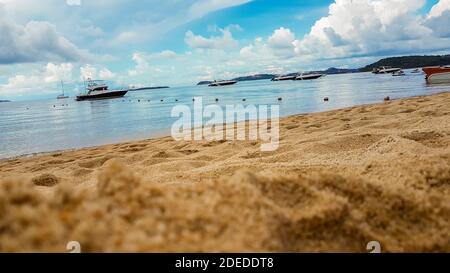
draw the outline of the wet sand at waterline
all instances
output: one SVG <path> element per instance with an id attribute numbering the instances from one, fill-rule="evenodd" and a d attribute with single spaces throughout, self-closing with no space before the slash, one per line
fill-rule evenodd
<path id="1" fill-rule="evenodd" d="M 179 252 L 190 251 L 263 252 L 365 252 L 368 241 L 380 241 L 383 251 L 416 252 L 450 252 L 450 92 L 436 95 L 406 99 L 315 114 L 298 115 L 282 119 L 280 148 L 276 152 L 262 153 L 259 142 L 176 142 L 171 137 L 0 161 L 0 252 L 39 251 L 64 252 L 69 241 L 79 241 L 84 252 Z"/>

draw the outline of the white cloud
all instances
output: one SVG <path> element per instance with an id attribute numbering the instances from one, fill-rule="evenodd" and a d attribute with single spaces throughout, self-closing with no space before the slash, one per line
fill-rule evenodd
<path id="1" fill-rule="evenodd" d="M 89 64 L 88 64 L 81 67 L 80 68 L 80 81 L 84 81 L 87 79 L 96 79 L 97 75 L 97 68 Z"/>
<path id="2" fill-rule="evenodd" d="M 162 51 L 154 54 L 150 56 L 150 58 L 157 59 L 169 59 L 177 57 L 177 55 L 174 51 L 168 50 L 164 50 Z"/>
<path id="3" fill-rule="evenodd" d="M 295 42 L 297 55 L 313 55 L 317 57 L 347 57 L 361 55 L 394 54 L 416 52 L 428 50 L 438 50 L 450 46 L 449 40 L 438 39 L 444 34 L 437 34 L 438 30 L 429 27 L 416 12 L 425 5 L 425 0 L 336 0 L 329 8 L 329 15 L 318 20 L 307 35 L 302 39 Z M 441 0 L 433 9 L 432 14 L 439 17 L 443 15 L 444 7 L 448 7 L 448 0 Z"/>
<path id="4" fill-rule="evenodd" d="M 44 62 L 53 61 L 57 62 L 87 60 L 93 56 L 87 51 L 80 49 L 59 33 L 57 31 L 55 26 L 47 22 L 35 21 L 31 21 L 24 25 L 18 24 L 8 18 L 7 13 L 3 10 L 3 6 L 0 2 L 0 64 L 8 64 L 34 62 Z"/>
<path id="5" fill-rule="evenodd" d="M 444 12 L 450 11 L 450 0 L 441 0 L 434 6 L 433 6 L 428 16 L 428 18 L 433 18 L 442 16 Z"/>
<path id="6" fill-rule="evenodd" d="M 60 64 L 48 63 L 44 68 L 32 71 L 29 75 L 19 74 L 8 78 L 7 84 L 0 85 L 0 94 L 5 95 L 17 95 L 24 94 L 30 92 L 34 92 L 38 91 L 43 92 L 51 92 L 51 88 L 45 88 L 51 86 L 60 81 L 71 81 L 73 77 L 73 72 L 74 66 L 70 63 L 64 63 Z"/>
<path id="7" fill-rule="evenodd" d="M 80 81 L 84 81 L 88 79 L 97 80 L 95 79 L 104 80 L 108 80 L 113 79 L 117 77 L 117 74 L 116 74 L 112 72 L 107 68 L 103 67 L 104 68 L 100 68 L 96 66 L 90 64 L 86 64 L 86 65 L 80 67 Z"/>
<path id="8" fill-rule="evenodd" d="M 116 76 L 116 74 L 112 72 L 109 69 L 105 68 L 104 68 L 99 71 L 99 75 L 100 79 L 105 80 L 110 80 L 115 78 Z"/>
<path id="9" fill-rule="evenodd" d="M 52 83 L 60 81 L 69 81 L 72 79 L 72 75 L 74 67 L 73 64 L 69 63 L 64 63 L 57 65 L 59 64 L 48 63 L 45 69 L 44 77 L 44 81 L 47 83 Z"/>
<path id="10" fill-rule="evenodd" d="M 442 0 L 434 6 L 431 10 L 424 24 L 431 29 L 432 29 L 435 34 L 440 37 L 450 37 L 450 0 Z"/>
<path id="11" fill-rule="evenodd" d="M 268 46 L 264 43 L 263 38 L 259 37 L 257 38 L 256 38 L 253 44 L 248 45 L 244 47 L 240 50 L 240 57 L 245 60 L 248 61 L 254 61 L 261 60 L 261 59 L 272 55 L 272 54 Z"/>
<path id="12" fill-rule="evenodd" d="M 238 42 L 233 37 L 230 29 L 226 28 L 227 29 L 221 29 L 222 36 L 215 36 L 208 38 L 198 35 L 196 35 L 191 31 L 186 32 L 185 37 L 185 41 L 187 45 L 191 48 L 196 49 L 216 49 L 223 50 L 236 48 L 238 46 Z"/>
<path id="13" fill-rule="evenodd" d="M 156 73 L 161 74 L 166 74 L 168 75 L 175 74 L 175 70 L 173 66 L 170 65 L 172 61 L 178 62 L 182 56 L 178 54 L 171 50 L 162 50 L 164 51 L 153 53 L 137 52 L 132 55 L 132 59 L 135 63 L 135 66 L 127 72 L 128 76 L 133 77 L 137 77 L 146 74 L 149 76 Z M 154 64 L 151 67 L 150 63 Z"/>
<path id="14" fill-rule="evenodd" d="M 119 33 L 109 44 L 109 45 L 116 46 L 122 46 L 125 44 L 131 44 L 138 40 L 142 37 L 138 32 L 132 31 L 126 31 Z"/>
<path id="15" fill-rule="evenodd" d="M 295 40 L 295 34 L 289 29 L 282 27 L 274 31 L 274 33 L 270 36 L 268 41 L 269 45 L 273 48 L 280 48 L 282 49 L 289 48 L 293 47 L 293 43 Z"/>
<path id="16" fill-rule="evenodd" d="M 128 71 L 129 76 L 138 76 L 144 74 L 149 68 L 149 64 L 145 57 L 145 55 L 141 53 L 134 53 L 132 57 L 133 60 L 136 64 L 135 68 Z"/>
<path id="17" fill-rule="evenodd" d="M 295 53 L 295 34 L 289 29 L 282 27 L 276 30 L 275 30 L 273 34 L 269 37 L 268 42 L 269 47 L 273 50 L 276 55 L 286 57 L 290 57 L 294 55 Z"/>

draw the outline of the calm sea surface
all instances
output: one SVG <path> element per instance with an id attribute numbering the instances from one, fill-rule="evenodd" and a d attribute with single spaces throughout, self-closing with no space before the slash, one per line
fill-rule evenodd
<path id="1" fill-rule="evenodd" d="M 229 104 L 243 104 L 242 99 L 246 99 L 245 104 L 280 104 L 280 114 L 284 116 L 302 113 L 317 112 L 363 104 L 381 102 L 386 95 L 394 99 L 450 91 L 450 84 L 433 86 L 427 85 L 422 74 L 412 74 L 406 70 L 407 77 L 394 77 L 390 75 L 375 75 L 367 73 L 332 75 L 313 81 L 293 81 L 279 82 L 263 81 L 241 82 L 234 86 L 214 88 L 199 86 L 130 92 L 124 98 L 98 101 L 76 102 L 71 98 L 64 100 L 45 100 L 25 102 L 0 103 L 0 158 L 92 146 L 134 140 L 145 139 L 169 134 L 170 128 L 177 118 L 171 118 L 171 111 L 174 106 L 180 104 L 192 106 L 194 97 L 202 97 L 204 105 L 214 104 L 217 97 L 221 106 Z M 328 104 L 323 101 L 324 97 L 330 97 Z M 283 98 L 282 103 L 277 102 L 279 97 Z"/>

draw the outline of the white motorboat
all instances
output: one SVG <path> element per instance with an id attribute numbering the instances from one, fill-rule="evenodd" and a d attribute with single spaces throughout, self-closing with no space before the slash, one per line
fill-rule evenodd
<path id="1" fill-rule="evenodd" d="M 394 76 L 398 76 L 396 77 L 401 76 L 405 76 L 406 75 L 404 71 L 402 70 L 395 72 L 391 75 Z"/>
<path id="2" fill-rule="evenodd" d="M 89 79 L 88 78 L 88 83 L 86 88 L 87 92 L 86 94 L 82 94 L 77 96 L 76 99 L 77 101 L 92 100 L 107 99 L 112 98 L 116 98 L 125 96 L 128 93 L 129 89 L 108 90 L 108 86 L 101 81 L 96 81 Z"/>
<path id="3" fill-rule="evenodd" d="M 271 80 L 272 81 L 280 81 L 295 80 L 297 76 L 298 75 L 285 75 L 277 77 L 276 77 Z"/>
<path id="4" fill-rule="evenodd" d="M 312 80 L 320 78 L 324 76 L 323 74 L 302 74 L 298 75 L 295 79 L 296 80 Z"/>
<path id="5" fill-rule="evenodd" d="M 374 69 L 372 73 L 377 74 L 389 74 L 397 72 L 403 69 L 401 68 L 394 68 L 387 66 L 381 66 L 383 67 L 375 68 Z"/>
<path id="6" fill-rule="evenodd" d="M 211 87 L 213 87 L 226 86 L 233 85 L 237 83 L 237 81 L 231 80 L 221 80 L 217 81 L 214 81 L 208 85 Z"/>

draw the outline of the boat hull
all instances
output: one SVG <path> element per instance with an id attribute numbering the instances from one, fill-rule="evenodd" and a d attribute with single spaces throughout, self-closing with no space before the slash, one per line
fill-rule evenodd
<path id="1" fill-rule="evenodd" d="M 317 79 L 322 77 L 324 75 L 302 75 L 297 77 L 294 79 L 298 81 L 305 80 L 312 80 Z"/>
<path id="2" fill-rule="evenodd" d="M 212 83 L 208 86 L 213 87 L 228 86 L 236 84 L 238 82 L 224 82 L 222 83 Z"/>
<path id="3" fill-rule="evenodd" d="M 76 101 L 96 100 L 106 99 L 117 98 L 125 96 L 128 92 L 128 90 L 123 90 L 119 91 L 115 91 L 107 92 L 102 94 L 88 95 L 80 95 L 76 97 Z"/>
<path id="4" fill-rule="evenodd" d="M 273 78 L 272 81 L 284 81 L 295 80 L 296 76 L 284 76 L 286 77 L 281 77 Z"/>
<path id="5" fill-rule="evenodd" d="M 430 83 L 450 83 L 450 72 L 446 72 L 445 73 L 441 73 L 430 75 L 428 78 L 427 76 L 427 81 Z"/>
<path id="6" fill-rule="evenodd" d="M 430 67 L 426 68 L 423 68 L 423 70 L 426 74 L 426 79 L 428 83 L 450 83 L 450 67 Z"/>

